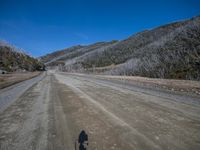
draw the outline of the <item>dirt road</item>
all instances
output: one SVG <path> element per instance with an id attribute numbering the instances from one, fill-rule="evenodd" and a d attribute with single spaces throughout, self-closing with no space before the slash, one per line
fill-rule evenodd
<path id="1" fill-rule="evenodd" d="M 109 80 L 71 74 L 48 72 L 46 76 L 36 84 L 31 87 L 6 109 L 0 113 L 0 150 L 29 150 L 33 149 L 42 150 L 74 150 L 74 144 L 81 130 L 85 130 L 89 137 L 89 145 L 88 150 L 142 150 L 170 149 L 171 150 L 200 150 L 200 104 L 198 95 L 193 97 L 186 95 L 181 95 L 178 93 L 161 90 L 142 87 Z"/>

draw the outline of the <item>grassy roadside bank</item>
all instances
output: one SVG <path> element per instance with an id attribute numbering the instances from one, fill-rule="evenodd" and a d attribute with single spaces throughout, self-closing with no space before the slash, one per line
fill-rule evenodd
<path id="1" fill-rule="evenodd" d="M 4 74 L 0 75 L 0 89 L 2 89 L 17 83 L 30 79 L 37 76 L 41 74 L 42 72 L 37 71 L 35 72 L 30 72 L 20 73 L 16 73 Z"/>

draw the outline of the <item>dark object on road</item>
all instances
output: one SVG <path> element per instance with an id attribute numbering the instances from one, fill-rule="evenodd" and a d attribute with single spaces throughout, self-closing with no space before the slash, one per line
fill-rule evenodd
<path id="1" fill-rule="evenodd" d="M 79 150 L 87 150 L 88 142 L 88 136 L 84 130 L 82 130 L 79 135 L 78 141 L 79 145 Z M 75 150 L 76 150 L 76 143 L 75 145 Z"/>

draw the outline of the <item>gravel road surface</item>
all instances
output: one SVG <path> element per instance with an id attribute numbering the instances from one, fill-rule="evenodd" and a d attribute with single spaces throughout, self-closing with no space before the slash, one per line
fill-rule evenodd
<path id="1" fill-rule="evenodd" d="M 200 150 L 200 105 L 198 96 L 191 96 L 178 93 L 150 88 L 141 87 L 137 84 L 136 86 L 129 83 L 125 83 L 103 79 L 86 75 L 59 73 L 49 71 L 44 77 L 28 88 L 26 88 L 22 95 L 15 97 L 16 91 L 11 99 L 12 103 L 8 102 L 7 106 L 0 108 L 0 150 L 8 150 L 74 150 L 76 141 L 81 130 L 85 130 L 89 138 L 89 143 L 88 150 L 156 150 L 160 149 L 167 150 Z M 4 98 L 0 95 L 0 103 Z"/>
<path id="2" fill-rule="evenodd" d="M 20 97 L 23 93 L 36 83 L 42 79 L 45 75 L 45 73 L 44 73 L 40 75 L 31 79 L 24 81 L 18 83 L 8 87 L 0 90 L 0 112 L 1 112 L 14 101 Z"/>

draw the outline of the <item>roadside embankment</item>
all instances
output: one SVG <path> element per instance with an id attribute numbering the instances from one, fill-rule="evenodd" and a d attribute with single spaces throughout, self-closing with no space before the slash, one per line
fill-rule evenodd
<path id="1" fill-rule="evenodd" d="M 40 74 L 42 73 L 38 71 L 36 72 L 32 72 L 18 73 L 2 74 L 0 76 L 0 89 L 2 89 L 17 83 L 21 82 L 25 80 L 30 79 L 39 75 Z"/>

